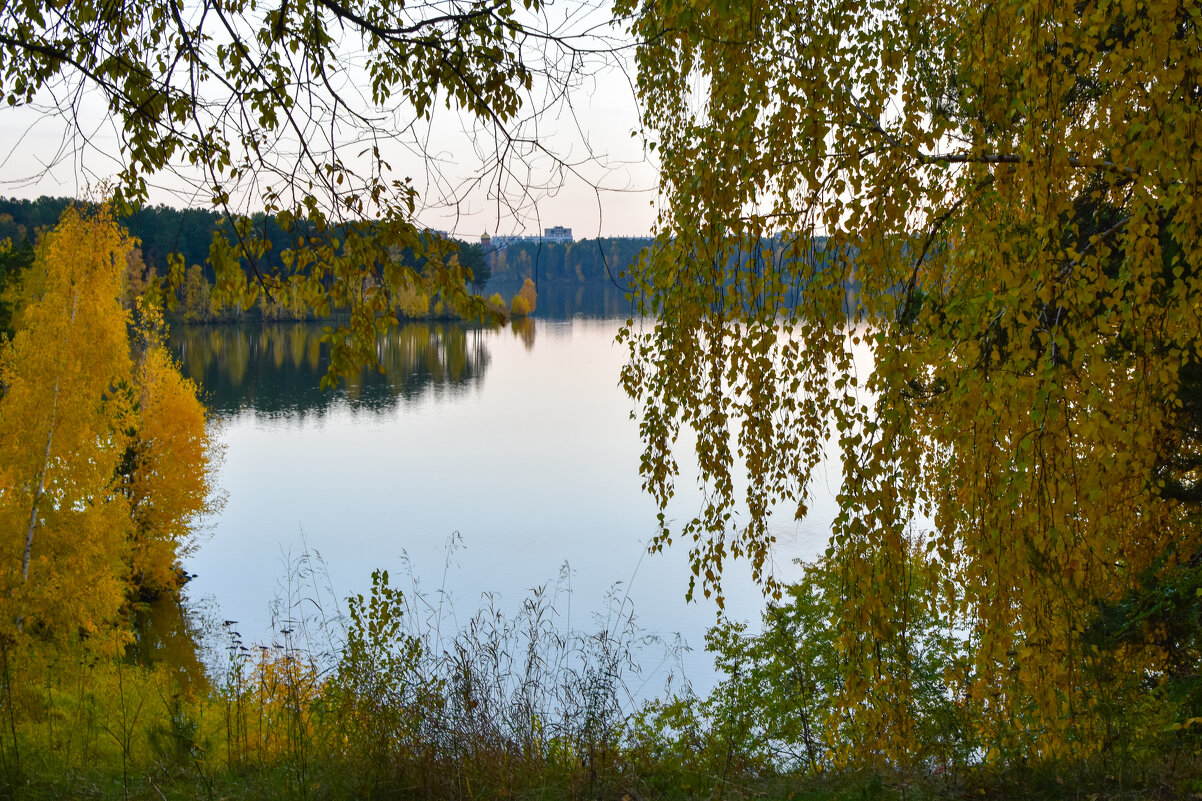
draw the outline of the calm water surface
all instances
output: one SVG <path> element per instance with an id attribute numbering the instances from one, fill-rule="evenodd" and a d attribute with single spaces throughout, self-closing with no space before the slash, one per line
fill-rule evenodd
<path id="1" fill-rule="evenodd" d="M 535 587 L 561 588 L 556 607 L 565 626 L 590 632 L 614 625 L 613 598 L 630 604 L 642 629 L 670 640 L 679 634 L 694 650 L 683 658 L 686 674 L 700 692 L 716 680 L 703 640 L 718 611 L 712 601 L 684 602 L 689 575 L 684 548 L 649 556 L 645 549 L 656 528 L 656 507 L 641 490 L 638 469 L 641 447 L 629 400 L 616 383 L 626 352 L 612 341 L 621 321 L 612 301 L 585 317 L 578 302 L 553 296 L 539 299 L 559 319 L 537 318 L 515 329 L 489 330 L 451 324 L 410 324 L 380 343 L 384 374 L 371 373 L 334 391 L 317 389 L 325 363 L 318 324 L 190 327 L 174 331 L 173 343 L 186 373 L 200 382 L 213 412 L 216 438 L 226 448 L 218 479 L 226 504 L 184 567 L 197 575 L 187 591 L 192 600 L 207 599 L 219 618 L 234 620 L 246 641 L 267 643 L 273 638 L 272 601 L 282 595 L 291 561 L 307 550 L 322 556 L 334 598 L 367 590 L 373 568 L 387 568 L 402 589 L 420 588 L 466 621 L 488 596 L 503 610 L 515 610 Z M 775 521 L 777 575 L 796 575 L 793 558 L 813 558 L 824 546 L 833 509 L 828 495 L 811 503 L 811 517 L 799 525 L 786 513 Z M 764 602 L 741 562 L 727 570 L 727 616 L 756 623 Z M 643 696 L 657 692 L 666 676 L 667 662 L 657 650 L 645 654 Z M 700 506 L 699 496 L 684 479 L 668 515 L 687 520 Z M 834 466 L 814 490 L 833 496 L 839 473 Z"/>

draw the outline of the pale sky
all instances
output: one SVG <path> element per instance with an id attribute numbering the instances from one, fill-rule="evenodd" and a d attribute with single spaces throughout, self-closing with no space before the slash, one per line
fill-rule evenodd
<path id="1" fill-rule="evenodd" d="M 644 151 L 639 116 L 633 89 L 632 51 L 619 54 L 596 59 L 577 78 L 569 93 L 532 119 L 530 106 L 516 129 L 521 135 L 537 139 L 557 160 L 541 152 L 510 162 L 511 171 L 499 182 L 495 170 L 487 184 L 477 181 L 482 157 L 494 151 L 491 138 L 473 130 L 459 114 L 442 108 L 431 124 L 407 145 L 383 151 L 395 178 L 412 177 L 424 201 L 417 218 L 426 226 L 473 240 L 486 230 L 491 234 L 534 234 L 555 225 L 570 226 L 575 237 L 646 235 L 655 220 L 657 170 Z M 5 108 L 0 114 L 0 196 L 35 198 L 42 195 L 79 197 L 117 174 L 121 166 L 118 142 L 102 98 L 93 93 L 69 104 L 60 93 L 44 92 L 33 107 Z M 163 174 L 152 178 L 151 201 L 178 207 L 207 207 L 207 194 L 190 186 L 187 170 L 180 175 Z M 551 25 L 558 30 L 587 30 L 608 18 L 608 12 L 576 0 L 559 0 L 553 8 L 563 17 Z M 532 101 L 546 96 L 545 88 L 535 84 Z"/>

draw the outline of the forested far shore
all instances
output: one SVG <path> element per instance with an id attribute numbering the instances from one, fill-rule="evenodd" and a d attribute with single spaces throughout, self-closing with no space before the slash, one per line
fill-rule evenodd
<path id="1" fill-rule="evenodd" d="M 524 239 L 495 240 L 481 248 L 481 237 L 451 237 L 463 249 L 479 250 L 472 258 L 483 260 L 483 271 L 474 263 L 475 285 L 480 290 L 491 280 L 521 284 L 524 279 L 574 283 L 621 282 L 620 275 L 632 264 L 642 250 L 654 241 L 649 237 L 607 237 L 583 239 L 567 243 Z M 146 265 L 161 277 L 167 276 L 170 254 L 179 253 L 185 265 L 199 265 L 208 281 L 214 281 L 213 269 L 208 264 L 213 232 L 232 233 L 225 215 L 208 209 L 179 209 L 163 205 L 143 206 L 119 221 L 140 244 L 140 255 Z M 27 240 L 33 245 L 39 233 L 56 225 L 67 207 L 80 202 L 72 198 L 43 196 L 35 200 L 0 197 L 0 240 L 9 239 L 16 250 Z M 251 218 L 274 243 L 288 240 L 274 217 L 259 214 Z M 285 270 L 277 247 L 263 256 L 267 268 Z"/>

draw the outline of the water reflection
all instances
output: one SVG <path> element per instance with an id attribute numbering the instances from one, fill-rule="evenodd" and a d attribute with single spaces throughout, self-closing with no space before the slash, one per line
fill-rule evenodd
<path id="1" fill-rule="evenodd" d="M 380 343 L 384 375 L 368 372 L 336 392 L 317 389 L 326 365 L 320 325 L 282 324 L 260 326 L 182 328 L 172 337 L 186 374 L 200 382 L 221 421 L 216 433 L 226 453 L 217 478 L 228 499 L 207 540 L 187 559 L 189 598 L 212 600 L 215 619 L 235 619 L 248 644 L 272 642 L 273 599 L 280 597 L 277 578 L 289 575 L 290 554 L 309 550 L 323 558 L 333 598 L 366 591 L 373 569 L 408 571 L 414 586 L 468 617 L 485 602 L 511 614 L 539 587 L 566 573 L 573 599 L 557 611 L 576 630 L 607 630 L 613 598 L 632 604 L 646 630 L 669 639 L 677 632 L 698 650 L 681 657 L 693 686 L 704 691 L 716 678 L 710 657 L 699 649 L 716 610 L 711 602 L 683 603 L 689 574 L 686 548 L 647 558 L 648 540 L 658 531 L 656 503 L 643 491 L 638 466 L 644 448 L 618 377 L 628 354 L 614 339 L 624 317 L 591 318 L 586 308 L 557 320 L 562 308 L 553 289 L 541 291 L 534 317 L 503 329 L 483 330 L 450 324 L 410 324 Z M 797 524 L 790 509 L 772 524 L 778 577 L 788 581 L 793 558 L 811 559 L 825 547 L 840 473 L 835 465 L 826 495 L 816 485 L 809 518 Z M 764 599 L 739 564 L 728 570 L 726 612 L 734 620 L 758 620 Z M 691 519 L 704 501 L 686 463 L 666 519 Z M 655 693 L 666 664 L 649 665 L 643 686 L 630 689 L 642 698 Z M 451 558 L 445 545 L 452 534 L 464 544 Z"/>
<path id="2" fill-rule="evenodd" d="M 132 662 L 145 666 L 166 665 L 177 679 L 180 691 L 187 695 L 202 695 L 208 690 L 208 680 L 198 644 L 200 636 L 194 616 L 178 599 L 165 597 L 143 604 L 135 605 L 133 609 L 134 640 L 126 649 L 127 658 Z"/>
<path id="3" fill-rule="evenodd" d="M 431 390 L 452 395 L 478 390 L 490 360 L 485 341 L 488 332 L 456 323 L 407 323 L 381 337 L 377 349 L 381 369 L 367 369 L 341 383 L 337 391 L 323 391 L 318 387 L 329 363 L 328 345 L 321 342 L 323 325 L 315 323 L 282 323 L 255 325 L 177 326 L 171 333 L 171 346 L 180 360 L 184 373 L 200 384 L 211 412 L 223 418 L 248 409 L 265 416 L 323 416 L 333 404 L 343 402 L 356 409 L 388 411 L 403 401 L 411 401 Z M 535 322 L 528 319 L 516 333 L 528 348 L 533 347 Z"/>
<path id="4" fill-rule="evenodd" d="M 513 319 L 510 326 L 514 336 L 520 340 L 527 351 L 532 351 L 535 343 L 536 324 L 534 319 L 530 318 Z"/>
<path id="5" fill-rule="evenodd" d="M 624 288 L 616 281 L 611 283 L 568 284 L 542 281 L 538 286 L 538 295 L 534 318 L 549 321 L 565 321 L 575 319 L 623 320 L 633 315 L 635 309 Z M 494 282 L 488 285 L 486 294 L 498 293 L 507 301 L 521 288 L 521 283 Z"/>

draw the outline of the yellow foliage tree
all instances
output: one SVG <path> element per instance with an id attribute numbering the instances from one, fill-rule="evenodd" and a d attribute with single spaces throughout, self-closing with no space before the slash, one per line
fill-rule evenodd
<path id="1" fill-rule="evenodd" d="M 537 291 L 532 279 L 526 278 L 519 292 L 512 299 L 510 305 L 510 312 L 515 317 L 523 317 L 532 314 L 536 307 L 537 295 Z"/>
<path id="2" fill-rule="evenodd" d="M 523 297 L 526 301 L 531 313 L 536 309 L 537 299 L 537 289 L 532 279 L 526 278 L 519 292 L 519 296 Z"/>
<path id="3" fill-rule="evenodd" d="M 186 270 L 181 289 L 183 313 L 184 320 L 188 322 L 206 322 L 212 317 L 213 311 L 210 295 L 212 289 L 200 265 L 192 264 Z"/>
<path id="4" fill-rule="evenodd" d="M 158 338 L 146 337 L 136 361 L 131 357 L 130 316 L 121 304 L 130 241 L 105 208 L 86 218 L 71 208 L 40 245 L 32 271 L 38 291 L 23 310 L 22 327 L 0 353 L 0 464 L 0 546 L 7 554 L 0 568 L 0 634 L 11 640 L 32 633 L 50 640 L 118 631 L 122 607 L 129 593 L 144 586 L 159 589 L 178 586 L 170 574 L 178 545 L 186 539 L 190 517 L 204 509 L 209 493 L 205 473 L 208 445 L 203 412 L 192 386 L 179 376 Z M 121 638 L 94 637 L 100 645 L 113 644 Z"/>
<path id="5" fill-rule="evenodd" d="M 114 624 L 124 597 L 124 548 L 128 506 L 123 496 L 112 491 L 113 478 L 125 446 L 123 432 L 133 411 L 127 393 L 120 389 L 130 376 L 131 364 L 127 331 L 128 315 L 119 304 L 129 242 L 106 213 L 87 220 L 71 210 L 41 244 L 33 268 L 42 290 L 24 309 L 21 328 L 0 354 L 0 383 L 7 389 L 0 403 L 0 443 L 5 471 L 0 489 L 0 521 L 5 557 L 0 567 L 0 596 L 6 612 L 0 616 L 0 629 L 8 637 L 31 630 L 59 636 L 78 630 L 91 635 Z"/>
<path id="6" fill-rule="evenodd" d="M 1152 644 L 1120 648 L 1103 684 L 1086 633 L 1099 609 L 1136 588 L 1143 575 L 1189 562 L 1202 552 L 1202 529 L 1181 502 L 1202 480 L 1182 413 L 1200 384 L 1181 382 L 1202 363 L 1202 28 L 1197 5 L 1176 0 L 943 2 L 666 3 L 623 1 L 639 40 L 640 89 L 660 158 L 665 202 L 657 243 L 635 275 L 650 329 L 624 331 L 632 355 L 622 380 L 640 406 L 645 486 L 665 505 L 678 478 L 674 449 L 683 428 L 693 428 L 706 503 L 681 532 L 665 526 L 656 542 L 691 541 L 694 574 L 705 592 L 721 594 L 720 575 L 731 559 L 747 558 L 755 575 L 770 583 L 768 511 L 784 505 L 805 516 L 811 483 L 830 436 L 842 451 L 843 480 L 827 564 L 843 684 L 831 727 L 859 732 L 840 752 L 892 761 L 914 753 L 914 643 L 906 624 L 914 608 L 962 634 L 962 658 L 947 677 L 985 755 L 1088 753 L 1113 741 L 1099 709 L 1136 701 L 1168 671 L 1165 652 Z M 1143 722 L 1150 729 L 1173 722 L 1152 715 Z"/>
<path id="7" fill-rule="evenodd" d="M 521 318 L 529 315 L 531 311 L 527 299 L 520 294 L 516 294 L 512 299 L 510 305 L 510 313 L 515 318 Z"/>
<path id="8" fill-rule="evenodd" d="M 132 588 L 149 597 L 176 591 L 179 586 L 178 560 L 192 541 L 194 517 L 211 510 L 212 491 L 207 472 L 214 450 L 207 433 L 205 411 L 197 397 L 196 385 L 181 375 L 162 339 L 161 320 L 156 309 L 142 305 L 139 309 L 141 317 L 142 352 L 134 369 L 134 385 L 137 390 L 137 402 L 132 419 L 123 479 L 130 507 Z"/>
<path id="9" fill-rule="evenodd" d="M 494 293 L 487 301 L 488 308 L 496 315 L 502 318 L 508 315 L 509 311 L 505 301 L 499 293 Z"/>
<path id="10" fill-rule="evenodd" d="M 127 309 L 131 310 L 135 308 L 139 298 L 147 294 L 153 288 L 155 276 L 153 268 L 145 262 L 141 249 L 133 246 L 127 254 L 127 266 L 123 276 L 122 305 Z"/>

